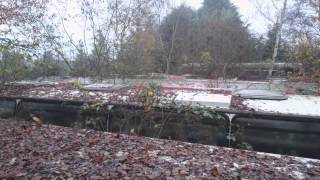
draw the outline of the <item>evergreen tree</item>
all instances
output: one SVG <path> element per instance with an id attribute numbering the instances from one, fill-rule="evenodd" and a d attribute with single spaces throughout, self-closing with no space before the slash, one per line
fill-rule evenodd
<path id="1" fill-rule="evenodd" d="M 276 38 L 276 26 L 270 27 L 267 33 L 267 38 L 265 44 L 263 56 L 263 60 L 267 62 L 271 62 L 274 49 L 275 42 Z M 287 55 L 288 53 L 286 49 L 286 44 L 284 40 L 280 45 L 279 47 L 277 59 L 277 62 L 286 62 L 287 60 Z"/>
<path id="2" fill-rule="evenodd" d="M 228 0 L 204 0 L 203 5 L 203 7 L 199 10 L 199 14 L 203 16 L 213 16 L 216 18 L 222 18 L 231 20 L 235 21 L 239 23 L 241 22 L 239 14 L 236 7 Z"/>

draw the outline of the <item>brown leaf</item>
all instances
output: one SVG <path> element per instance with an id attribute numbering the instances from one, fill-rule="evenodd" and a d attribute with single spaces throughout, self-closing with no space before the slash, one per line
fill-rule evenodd
<path id="1" fill-rule="evenodd" d="M 210 172 L 212 176 L 216 177 L 221 175 L 221 173 L 217 167 L 213 167 L 215 168 L 211 169 L 211 172 Z"/>
<path id="2" fill-rule="evenodd" d="M 102 163 L 104 160 L 104 156 L 96 156 L 94 160 L 95 160 L 96 163 Z"/>
<path id="3" fill-rule="evenodd" d="M 181 176 L 188 176 L 189 174 L 187 170 L 186 169 L 183 169 L 179 170 L 180 177 Z"/>
<path id="4" fill-rule="evenodd" d="M 30 115 L 32 119 L 36 124 L 37 127 L 41 127 L 43 123 L 43 121 L 39 118 L 32 114 L 30 114 Z"/>
<path id="5" fill-rule="evenodd" d="M 92 138 L 88 140 L 89 146 L 92 146 L 97 144 L 98 142 L 98 140 L 94 138 Z"/>
<path id="6" fill-rule="evenodd" d="M 21 173 L 16 174 L 16 177 L 22 177 L 27 175 L 27 173 L 23 172 L 19 172 Z"/>

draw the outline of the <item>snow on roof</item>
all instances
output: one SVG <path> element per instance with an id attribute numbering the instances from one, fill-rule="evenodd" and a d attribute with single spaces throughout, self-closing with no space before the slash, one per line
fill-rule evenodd
<path id="1" fill-rule="evenodd" d="M 118 90 L 127 86 L 122 85 L 106 84 L 100 84 L 96 83 L 94 84 L 90 84 L 83 87 L 84 90 L 100 91 L 111 90 Z"/>
<path id="2" fill-rule="evenodd" d="M 256 111 L 271 112 L 285 114 L 307 115 L 310 116 L 320 116 L 320 97 L 318 96 L 311 96 L 295 95 L 291 95 L 290 97 L 289 95 L 287 100 L 267 100 L 249 99 L 245 99 L 242 103 L 248 107 L 246 108 L 252 109 Z"/>
<path id="3" fill-rule="evenodd" d="M 162 92 L 159 96 L 164 96 L 160 99 L 169 100 L 175 98 L 176 102 L 186 105 L 199 106 L 207 106 L 213 108 L 230 108 L 238 110 L 252 110 L 263 112 L 316 116 L 320 116 L 320 96 L 289 95 L 284 97 L 289 98 L 286 100 L 264 100 L 270 96 L 282 97 L 282 95 L 270 93 L 263 90 L 245 90 L 247 95 L 252 96 L 252 91 L 259 92 L 259 97 L 264 99 L 250 99 L 251 97 L 237 97 L 238 95 L 233 96 L 224 89 L 211 88 L 203 89 L 199 86 L 200 89 L 184 89 L 178 86 L 177 89 L 169 90 L 161 88 Z M 0 96 L 6 97 L 19 97 L 36 98 L 83 101 L 102 101 L 111 103 L 113 102 L 117 103 L 134 104 L 139 103 L 141 99 L 139 93 L 142 87 L 137 87 L 133 85 L 129 86 L 119 85 L 115 86 L 108 84 L 94 84 L 82 87 L 77 87 L 71 83 L 51 83 L 47 84 L 31 83 L 17 83 L 0 86 Z M 242 100 L 236 101 L 237 98 Z M 258 95 L 255 92 L 253 95 Z"/>
<path id="4" fill-rule="evenodd" d="M 214 94 L 203 92 L 189 92 L 179 91 L 175 93 L 177 94 L 177 96 L 175 100 L 179 103 L 196 106 L 200 106 L 198 105 L 216 108 L 229 108 L 231 100 L 232 95 L 218 94 Z"/>
<path id="5" fill-rule="evenodd" d="M 253 99 L 257 99 L 274 100 L 284 100 L 288 98 L 287 96 L 282 93 L 277 91 L 265 90 L 248 90 L 244 89 L 246 90 L 240 90 L 235 92 L 234 95 L 239 96 L 244 98 Z"/>

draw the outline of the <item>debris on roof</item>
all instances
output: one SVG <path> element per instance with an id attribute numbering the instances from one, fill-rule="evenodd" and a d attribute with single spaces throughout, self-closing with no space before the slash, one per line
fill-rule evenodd
<path id="1" fill-rule="evenodd" d="M 57 178 L 65 179 L 72 178 L 106 179 L 104 178 L 116 179 L 120 178 L 127 179 L 170 179 L 185 178 L 196 179 L 200 178 L 237 179 L 312 179 L 320 176 L 320 161 L 316 160 L 248 151 L 180 142 L 99 132 L 88 130 L 80 130 L 49 125 L 35 126 L 31 122 L 8 120 L 0 120 L 0 178 L 52 179 Z"/>
<path id="2" fill-rule="evenodd" d="M 176 83 L 165 83 L 158 85 L 160 92 L 152 97 L 165 102 L 174 102 L 180 104 L 196 106 L 206 106 L 212 108 L 222 108 L 234 110 L 264 112 L 286 114 L 292 114 L 310 116 L 320 116 L 320 96 L 305 95 L 289 94 L 285 94 L 286 91 L 282 86 L 281 91 L 275 90 L 270 90 L 262 89 L 271 85 L 261 82 L 252 82 L 249 89 L 243 89 L 251 84 L 247 82 L 233 82 L 229 84 L 220 85 L 219 88 L 209 88 L 209 82 L 204 80 L 194 81 L 189 81 L 185 85 Z M 16 97 L 37 98 L 63 100 L 66 101 L 70 100 L 87 102 L 100 101 L 108 103 L 127 104 L 139 104 L 143 103 L 143 96 L 141 99 L 141 91 L 148 87 L 148 83 L 138 83 L 130 85 L 94 84 L 83 85 L 67 81 L 66 83 L 62 82 L 43 82 L 39 83 L 31 82 L 25 82 L 11 83 L 6 85 L 0 86 L 0 97 Z M 263 86 L 259 90 L 258 86 Z"/>

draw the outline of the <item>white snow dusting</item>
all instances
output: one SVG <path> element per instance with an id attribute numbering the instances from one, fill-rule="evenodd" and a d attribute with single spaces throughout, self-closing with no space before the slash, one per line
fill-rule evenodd
<path id="1" fill-rule="evenodd" d="M 177 94 L 176 101 L 181 103 L 184 104 L 190 104 L 195 106 L 200 105 L 211 107 L 229 108 L 231 100 L 231 95 L 217 94 L 212 94 L 204 92 L 189 92 L 179 91 L 175 94 Z"/>
<path id="2" fill-rule="evenodd" d="M 244 103 L 248 108 L 253 109 L 256 111 L 271 112 L 279 113 L 284 114 L 308 115 L 311 116 L 320 116 L 320 97 L 316 96 L 291 95 L 287 100 L 258 100 L 248 99 L 244 101 Z"/>

